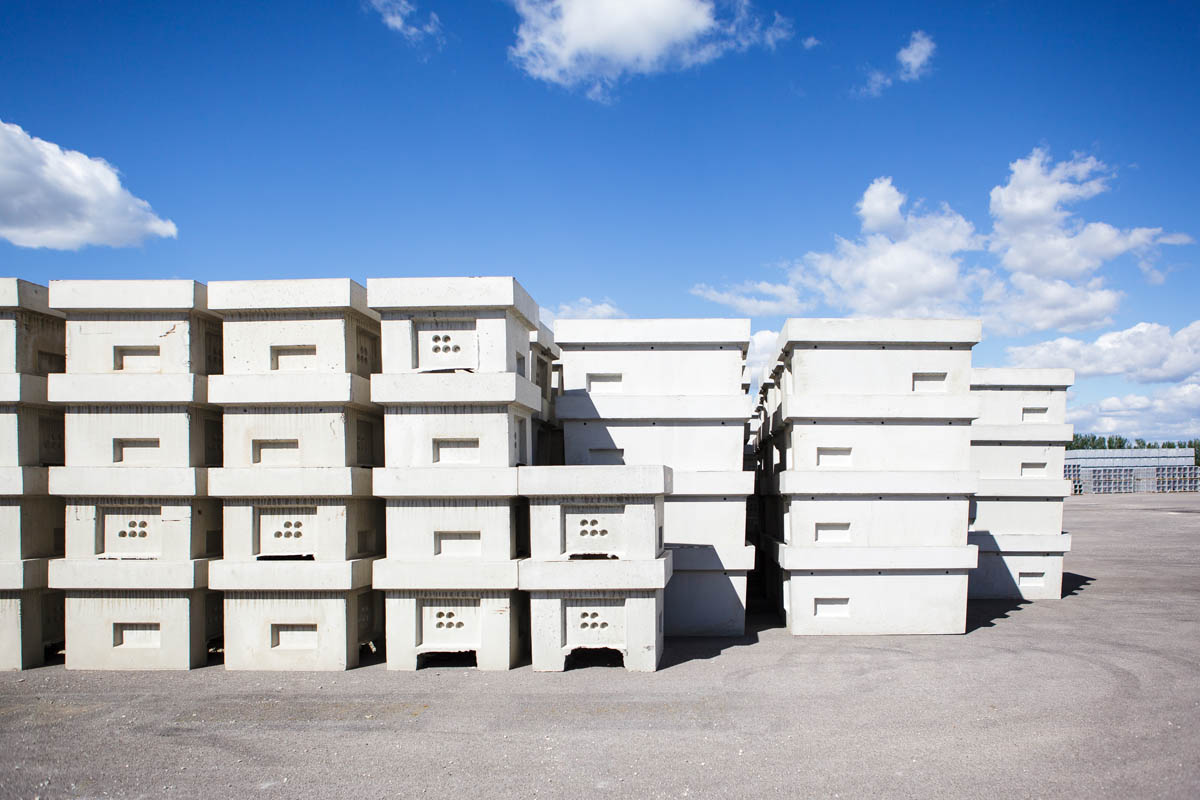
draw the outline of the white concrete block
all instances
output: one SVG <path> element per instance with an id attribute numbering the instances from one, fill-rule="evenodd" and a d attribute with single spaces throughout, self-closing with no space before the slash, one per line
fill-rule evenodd
<path id="1" fill-rule="evenodd" d="M 484 670 L 506 670 L 519 665 L 529 634 L 522 621 L 527 613 L 523 597 L 512 591 L 491 590 L 487 591 L 386 591 L 388 670 L 415 670 L 421 656 L 431 653 L 475 652 L 477 668 Z"/>
<path id="2" fill-rule="evenodd" d="M 788 596 L 787 626 L 794 635 L 870 635 L 963 633 L 965 629 L 968 569 L 895 571 L 882 569 L 873 571 L 808 572 L 791 572 L 784 589 Z"/>
<path id="3" fill-rule="evenodd" d="M 253 591 L 227 590 L 224 595 L 225 633 L 225 668 L 231 670 L 338 671 L 358 666 L 361 645 L 383 640 L 382 619 L 382 594 L 370 590 L 338 591 Z"/>
<path id="4" fill-rule="evenodd" d="M 563 671 L 568 654 L 576 650 L 604 648 L 616 650 L 623 656 L 625 668 L 631 671 L 655 671 L 662 656 L 663 622 L 663 591 L 610 592 L 589 590 L 564 592 L 531 591 L 530 608 L 533 650 L 533 670 L 538 671 Z"/>
<path id="5" fill-rule="evenodd" d="M 202 590 L 154 591 L 113 589 L 90 591 L 67 590 L 65 594 L 65 635 L 66 665 L 67 669 L 126 670 L 187 669 L 203 665 L 207 658 L 208 641 L 220 635 L 220 595 Z"/>

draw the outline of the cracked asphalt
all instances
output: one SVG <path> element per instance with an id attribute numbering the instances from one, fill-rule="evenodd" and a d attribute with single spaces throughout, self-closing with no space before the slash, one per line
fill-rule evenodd
<path id="1" fill-rule="evenodd" d="M 561 674 L 534 674 L 528 666 L 506 673 L 486 673 L 442 663 L 415 673 L 388 672 L 380 662 L 344 673 L 226 673 L 219 664 L 186 673 L 68 672 L 60 665 L 0 675 L 0 797 L 465 797 L 919 797 L 923 798 L 1200 797 L 1200 495 L 1077 496 L 1067 501 L 1065 526 L 1074 536 L 1063 600 L 973 605 L 965 636 L 792 638 L 772 618 L 752 617 L 752 632 L 740 639 L 669 640 L 663 670 L 649 675 L 596 664 Z"/>

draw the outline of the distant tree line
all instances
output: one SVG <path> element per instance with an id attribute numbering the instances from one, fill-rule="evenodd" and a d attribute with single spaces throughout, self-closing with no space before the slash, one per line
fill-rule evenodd
<path id="1" fill-rule="evenodd" d="M 1195 464 L 1200 465 L 1200 440 L 1149 442 L 1141 438 L 1130 440 L 1120 435 L 1110 435 L 1106 436 L 1092 433 L 1075 433 L 1072 442 L 1067 445 L 1066 450 L 1127 449 L 1194 449 Z"/>

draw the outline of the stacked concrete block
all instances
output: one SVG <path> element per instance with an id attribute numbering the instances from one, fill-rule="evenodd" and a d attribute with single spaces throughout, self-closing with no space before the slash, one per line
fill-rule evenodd
<path id="1" fill-rule="evenodd" d="M 968 574 L 976 565 L 978 550 L 967 542 L 968 503 L 978 484 L 970 462 L 971 421 L 977 416 L 978 401 L 970 393 L 971 348 L 981 337 L 978 321 L 792 319 L 785 324 L 780 336 L 781 363 L 770 448 L 780 456 L 771 466 L 782 502 L 782 539 L 774 544 L 783 605 L 792 634 L 960 633 L 964 631 Z"/>
<path id="2" fill-rule="evenodd" d="M 426 654 L 474 652 L 480 669 L 508 669 L 521 659 L 525 616 L 519 595 L 517 559 L 529 551 L 522 504 L 518 499 L 517 465 L 532 463 L 534 428 L 541 417 L 548 386 L 535 383 L 545 354 L 554 352 L 548 337 L 530 353 L 539 331 L 537 305 L 514 279 L 513 278 L 373 279 L 368 284 L 371 305 L 382 315 L 383 373 L 372 377 L 372 399 L 385 408 L 386 468 L 374 471 L 374 493 L 387 501 L 387 557 L 374 565 L 374 586 L 386 594 L 388 668 L 415 669 Z"/>
<path id="3" fill-rule="evenodd" d="M 211 494 L 224 499 L 224 558 L 212 566 L 211 586 L 224 591 L 225 667 L 236 670 L 342 670 L 358 664 L 360 646 L 382 638 L 382 597 L 371 589 L 371 563 L 382 553 L 383 505 L 371 495 L 370 469 L 384 459 L 382 411 L 370 401 L 370 377 L 380 366 L 379 316 L 368 307 L 365 288 L 347 279 L 316 280 L 215 282 L 209 285 L 209 307 L 224 317 L 224 374 L 209 378 L 209 397 L 224 409 L 224 467 L 211 471 Z"/>
<path id="4" fill-rule="evenodd" d="M 746 542 L 746 501 L 754 492 L 754 472 L 745 470 L 745 444 L 751 404 L 744 388 L 745 357 L 750 337 L 749 320 L 558 320 L 555 336 L 562 353 L 563 395 L 558 399 L 557 414 L 564 430 L 566 463 L 570 465 L 666 465 L 673 470 L 673 492 L 665 499 L 665 544 L 673 551 L 674 573 L 666 592 L 666 630 L 669 635 L 741 635 L 744 631 L 747 577 L 754 564 L 754 548 Z"/>
<path id="5" fill-rule="evenodd" d="M 1065 445 L 1072 440 L 1073 426 L 1065 424 L 1066 392 L 1075 377 L 1070 369 L 973 369 L 970 388 L 980 401 L 980 415 L 972 425 L 971 467 L 979 473 L 979 488 L 972 506 L 969 541 L 979 547 L 979 565 L 970 575 L 969 593 L 972 598 L 1047 599 L 1061 597 L 1063 559 L 1070 546 L 1070 537 L 1062 531 L 1063 501 L 1072 491 L 1071 482 L 1063 478 Z"/>
<path id="6" fill-rule="evenodd" d="M 518 491 L 529 499 L 531 557 L 520 562 L 519 586 L 530 595 L 533 667 L 537 671 L 562 671 L 567 657 L 576 650 L 607 649 L 618 651 L 629 671 L 656 671 L 662 653 L 664 603 L 663 592 L 672 576 L 672 553 L 664 548 L 664 499 L 672 489 L 672 469 L 661 466 L 544 466 L 519 469 Z"/>
<path id="7" fill-rule="evenodd" d="M 66 667 L 98 669 L 185 669 L 205 663 L 209 640 L 220 635 L 220 596 L 208 591 L 208 561 L 221 550 L 220 507 L 207 497 L 207 466 L 221 463 L 221 417 L 207 401 L 207 375 L 222 369 L 221 321 L 207 310 L 206 287 L 189 280 L 51 281 L 48 305 L 66 313 L 66 373 L 49 376 L 48 395 L 65 410 L 65 467 L 50 467 L 50 493 L 66 498 L 65 558 L 50 563 L 49 586 L 65 592 Z"/>
<path id="8" fill-rule="evenodd" d="M 47 288 L 14 278 L 0 279 L 0 491 L 0 647 L 0 669 L 23 669 L 42 664 L 46 645 L 63 641 L 63 594 L 47 589 L 49 559 L 64 554 L 63 500 L 48 495 L 47 466 L 63 464 L 63 419 L 62 410 L 49 405 L 47 398 L 47 375 L 62 371 L 64 363 L 64 327 L 62 315 L 47 306 Z"/>

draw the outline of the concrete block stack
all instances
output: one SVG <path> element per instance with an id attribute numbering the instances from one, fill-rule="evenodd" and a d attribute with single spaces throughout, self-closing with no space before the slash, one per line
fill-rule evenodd
<path id="1" fill-rule="evenodd" d="M 978 492 L 972 504 L 969 541 L 979 547 L 979 565 L 970 575 L 969 593 L 972 598 L 1011 599 L 1055 599 L 1061 597 L 1063 559 L 1070 546 L 1070 536 L 1062 531 L 1064 498 L 1072 493 L 1071 481 L 1063 479 L 1065 446 L 1072 438 L 1073 426 L 1065 424 L 1066 392 L 1075 379 L 1071 369 L 976 369 L 971 373 L 971 391 L 980 400 L 980 415 L 971 426 L 971 467 L 980 474 Z"/>
<path id="2" fill-rule="evenodd" d="M 50 493 L 66 498 L 65 558 L 50 563 L 49 586 L 65 592 L 66 667 L 90 669 L 185 669 L 205 663 L 209 640 L 220 635 L 220 596 L 208 591 L 208 565 L 221 546 L 221 521 L 219 505 L 208 497 L 207 466 L 221 464 L 221 416 L 207 401 L 207 375 L 220 372 L 222 364 L 221 321 L 207 309 L 206 286 L 187 280 L 51 281 L 48 305 L 66 314 L 66 373 L 49 376 L 48 398 L 65 409 L 65 467 L 50 467 Z"/>
<path id="3" fill-rule="evenodd" d="M 224 409 L 224 467 L 211 471 L 211 494 L 224 498 L 224 558 L 212 566 L 212 586 L 224 591 L 225 667 L 236 670 L 342 670 L 358 664 L 360 646 L 383 638 L 382 598 L 371 589 L 371 562 L 383 552 L 383 504 L 372 497 L 370 469 L 383 460 L 383 412 L 370 401 L 370 376 L 380 365 L 380 329 L 378 315 L 368 308 L 365 288 L 347 279 L 213 282 L 209 287 L 209 306 L 224 316 L 224 374 L 209 378 L 210 400 Z"/>
<path id="4" fill-rule="evenodd" d="M 47 401 L 47 375 L 62 371 L 64 363 L 64 327 L 62 314 L 48 308 L 46 287 L 13 278 L 0 279 L 0 669 L 24 669 L 42 664 L 46 645 L 63 641 L 63 594 L 47 589 L 49 558 L 63 555 L 64 539 L 63 501 L 48 495 L 47 466 L 63 464 L 63 413 Z"/>
<path id="5" fill-rule="evenodd" d="M 567 657 L 576 650 L 609 649 L 619 652 L 628 671 L 656 671 L 662 653 L 664 600 L 663 591 L 672 575 L 672 554 L 664 548 L 664 497 L 671 493 L 672 470 L 661 466 L 562 466 L 522 467 L 519 471 L 519 492 L 529 499 L 531 557 L 520 562 L 519 586 L 530 595 L 533 665 L 535 671 L 563 671 Z"/>
<path id="6" fill-rule="evenodd" d="M 554 337 L 562 351 L 562 393 L 556 409 L 564 430 L 567 465 L 667 465 L 673 472 L 673 491 L 665 498 L 665 542 L 674 555 L 674 573 L 666 592 L 666 632 L 671 635 L 741 635 L 744 631 L 747 577 L 754 564 L 754 548 L 746 542 L 746 501 L 754 492 L 754 472 L 744 470 L 744 452 L 750 408 L 743 377 L 750 336 L 749 320 L 642 319 L 638 320 L 558 320 Z"/>
<path id="7" fill-rule="evenodd" d="M 773 465 L 782 502 L 782 538 L 774 547 L 787 623 L 793 634 L 959 633 L 964 632 L 968 573 L 976 566 L 977 548 L 967 543 L 967 514 L 978 480 L 970 465 L 971 421 L 979 414 L 970 390 L 971 349 L 982 331 L 978 321 L 791 319 L 784 326 L 779 339 L 782 365 L 770 444 L 783 458 Z"/>
<path id="8" fill-rule="evenodd" d="M 370 303 L 382 315 L 383 371 L 372 378 L 372 399 L 385 408 L 386 467 L 374 472 L 374 493 L 387 501 L 387 557 L 375 565 L 374 586 L 386 594 L 388 668 L 414 669 L 425 654 L 474 652 L 480 669 L 508 669 L 522 658 L 525 614 L 518 592 L 518 559 L 529 551 L 523 504 L 519 501 L 517 466 L 531 463 L 534 429 L 541 421 L 546 386 L 533 383 L 529 371 L 543 372 L 541 364 L 531 362 L 531 341 L 539 332 L 537 304 L 513 278 L 439 278 L 369 280 Z M 552 353 L 552 339 L 541 349 Z"/>

